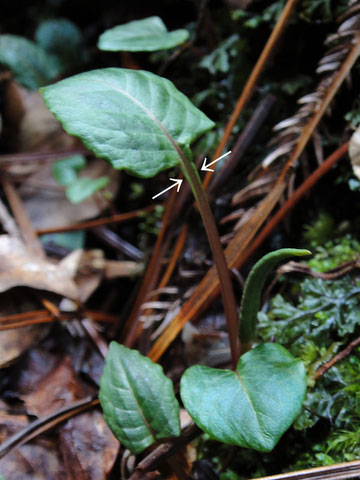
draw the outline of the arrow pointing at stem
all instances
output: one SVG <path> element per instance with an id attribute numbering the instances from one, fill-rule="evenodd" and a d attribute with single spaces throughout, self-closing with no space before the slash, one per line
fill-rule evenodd
<path id="1" fill-rule="evenodd" d="M 179 192 L 183 181 L 183 179 L 177 179 L 171 178 L 169 179 L 176 183 L 173 184 L 171 185 L 170 186 L 159 193 L 152 197 L 152 199 L 154 199 L 163 194 L 169 190 L 176 186 L 177 188 L 177 192 Z"/>
<path id="2" fill-rule="evenodd" d="M 203 164 L 201 168 L 201 171 L 205 171 L 214 172 L 214 169 L 209 168 L 209 167 L 217 162 L 223 158 L 227 156 L 232 152 L 230 151 L 228 152 L 214 160 L 208 164 L 206 164 L 206 163 L 207 158 L 205 158 Z"/>

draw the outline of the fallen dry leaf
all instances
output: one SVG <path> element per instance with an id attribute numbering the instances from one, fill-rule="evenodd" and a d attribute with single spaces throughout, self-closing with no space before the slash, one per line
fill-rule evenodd
<path id="1" fill-rule="evenodd" d="M 38 438 L 32 442 L 19 447 L 6 455 L 4 458 L 0 459 L 0 472 L 6 480 L 67 480 L 67 476 L 63 467 L 61 455 L 57 450 L 56 440 L 51 440 L 43 438 Z M 24 428 L 28 423 L 26 415 L 10 415 L 4 411 L 0 411 L 0 443 L 4 442 L 8 437 Z"/>
<path id="2" fill-rule="evenodd" d="M 19 190 L 26 211 L 33 225 L 37 229 L 46 229 L 62 227 L 78 223 L 83 220 L 98 216 L 102 211 L 108 207 L 108 202 L 103 196 L 100 191 L 78 204 L 72 204 L 65 196 L 65 189 L 60 187 L 53 177 L 51 164 L 45 164 L 29 177 Z M 118 186 L 119 175 L 108 163 L 103 160 L 93 159 L 87 165 L 80 175 L 94 179 L 104 176 L 108 176 L 110 181 L 105 190 L 115 196 Z"/>
<path id="3" fill-rule="evenodd" d="M 116 459 L 119 448 L 119 444 L 106 424 L 101 413 L 97 410 L 79 415 L 67 421 L 65 425 L 61 428 L 60 439 L 60 447 L 63 454 L 64 462 L 68 480 L 105 480 L 112 468 Z"/>
<path id="4" fill-rule="evenodd" d="M 57 366 L 56 368 L 41 378 L 41 380 L 32 388 L 31 392 L 20 397 L 24 402 L 27 412 L 38 417 L 43 416 L 63 407 L 67 404 L 71 403 L 84 397 L 84 390 L 83 386 L 77 378 L 74 371 L 69 357 L 65 357 Z"/>
<path id="5" fill-rule="evenodd" d="M 45 336 L 48 331 L 48 327 L 43 325 L 39 326 L 28 326 L 21 329 L 8 330 L 0 332 L 0 368 L 6 367 L 12 363 L 27 350 Z"/>
<path id="6" fill-rule="evenodd" d="M 78 289 L 73 279 L 75 273 L 81 256 L 81 251 L 74 251 L 59 263 L 55 264 L 43 259 L 35 258 L 33 253 L 18 239 L 5 235 L 0 235 L 0 293 L 17 286 L 25 286 L 43 290 L 51 291 L 58 294 L 72 298 L 77 298 L 78 294 Z"/>

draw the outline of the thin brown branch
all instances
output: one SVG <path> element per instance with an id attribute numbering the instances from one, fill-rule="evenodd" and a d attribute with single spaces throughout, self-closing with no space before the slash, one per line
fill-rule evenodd
<path id="1" fill-rule="evenodd" d="M 358 477 L 360 474 L 360 460 L 327 466 L 314 468 L 290 473 L 281 474 L 253 479 L 254 480 L 331 480 L 340 480 Z"/>
<path id="2" fill-rule="evenodd" d="M 0 163 L 5 169 L 8 163 L 10 166 L 16 163 L 22 164 L 23 163 L 46 162 L 51 162 L 67 157 L 77 154 L 90 154 L 90 152 L 84 147 L 79 146 L 78 148 L 74 149 L 55 152 L 28 152 L 13 154 L 0 155 Z"/>
<path id="3" fill-rule="evenodd" d="M 29 325 L 34 325 L 44 323 L 51 323 L 58 320 L 61 321 L 70 321 L 77 317 L 77 312 L 61 312 L 55 317 L 46 310 L 44 308 L 43 310 L 39 310 L 6 316 L 4 317 L 0 317 L 0 331 L 25 327 Z M 86 317 L 90 316 L 94 321 L 102 323 L 110 323 L 114 324 L 118 322 L 118 317 L 114 315 L 108 314 L 101 311 L 85 310 Z"/>
<path id="4" fill-rule="evenodd" d="M 76 224 L 68 226 L 52 228 L 42 229 L 37 230 L 38 235 L 50 234 L 54 233 L 75 231 L 89 229 L 104 225 L 120 223 L 137 218 L 141 218 L 145 214 L 154 211 L 158 205 L 151 205 L 144 208 L 129 212 L 118 214 L 112 215 L 112 216 L 89 221 Z"/>
<path id="5" fill-rule="evenodd" d="M 35 255 L 41 258 L 45 258 L 45 253 L 40 241 L 29 219 L 22 202 L 17 192 L 8 176 L 5 172 L 2 172 L 2 176 L 1 178 L 4 191 L 12 211 L 21 231 L 23 238 L 29 249 L 33 251 Z"/>
<path id="6" fill-rule="evenodd" d="M 360 337 L 359 337 L 353 341 L 343 350 L 333 357 L 330 361 L 323 365 L 316 371 L 314 376 L 313 379 L 316 380 L 322 376 L 325 373 L 334 365 L 345 358 L 359 345 L 360 345 Z"/>
<path id="7" fill-rule="evenodd" d="M 29 441 L 35 437 L 49 430 L 60 423 L 84 411 L 99 405 L 99 400 L 96 398 L 87 398 L 73 403 L 51 413 L 32 422 L 27 426 L 18 432 L 8 438 L 5 442 L 0 445 L 0 458 L 2 458 L 14 448 L 23 444 Z"/>
<path id="8" fill-rule="evenodd" d="M 142 304 L 144 303 L 149 293 L 154 289 L 160 273 L 161 265 L 161 260 L 165 254 L 166 246 L 165 238 L 169 228 L 170 219 L 171 219 L 174 207 L 176 196 L 176 191 L 173 189 L 168 199 L 162 221 L 162 226 L 156 241 L 147 269 L 134 305 L 125 325 L 123 334 L 125 339 L 124 344 L 129 347 L 132 347 L 138 336 L 140 324 L 139 323 L 139 316 Z"/>

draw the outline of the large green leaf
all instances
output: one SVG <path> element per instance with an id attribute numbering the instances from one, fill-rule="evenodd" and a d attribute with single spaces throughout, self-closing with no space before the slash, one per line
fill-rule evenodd
<path id="1" fill-rule="evenodd" d="M 260 305 L 262 290 L 269 275 L 278 263 L 293 256 L 304 256 L 312 254 L 309 250 L 302 249 L 284 248 L 269 253 L 259 260 L 252 269 L 246 281 L 241 302 L 240 315 L 240 341 L 245 344 L 254 340 L 256 332 L 257 318 Z"/>
<path id="2" fill-rule="evenodd" d="M 160 17 L 154 16 L 142 20 L 134 21 L 121 25 L 117 26 L 106 31 L 99 37 L 98 47 L 103 50 L 110 51 L 153 51 L 172 48 L 183 43 L 188 39 L 189 35 L 187 30 L 181 29 L 169 32 Z"/>
<path id="3" fill-rule="evenodd" d="M 46 53 L 41 47 L 30 41 L 22 37 L 14 35 L 5 34 L 0 36 L 0 63 L 11 70 L 15 80 L 30 90 L 34 90 L 48 83 L 56 77 L 60 72 L 60 67 L 56 58 Z"/>
<path id="4" fill-rule="evenodd" d="M 125 446 L 135 453 L 139 453 L 158 439 L 180 435 L 179 405 L 175 397 L 171 380 L 165 376 L 161 367 L 139 353 L 116 343 L 112 342 L 106 359 L 104 371 L 101 379 L 99 396 L 105 420 L 116 436 Z"/>
<path id="5" fill-rule="evenodd" d="M 178 165 L 180 157 L 177 144 L 186 149 L 200 134 L 213 127 L 214 123 L 201 112 L 168 80 L 157 76 L 149 72 L 112 68 L 92 71 L 75 76 L 41 89 L 45 101 L 51 111 L 59 120 L 69 134 L 79 137 L 98 157 L 108 159 L 116 169 L 124 169 L 141 177 L 151 177 L 163 170 Z"/>
<path id="6" fill-rule="evenodd" d="M 186 408 L 196 424 L 212 437 L 222 442 L 267 452 L 272 450 L 282 435 L 290 426 L 300 411 L 306 391 L 306 377 L 304 365 L 279 344 L 261 344 L 253 350 L 243 355 L 239 360 L 236 371 L 215 369 L 204 366 L 193 366 L 186 371 L 181 380 L 181 397 Z"/>

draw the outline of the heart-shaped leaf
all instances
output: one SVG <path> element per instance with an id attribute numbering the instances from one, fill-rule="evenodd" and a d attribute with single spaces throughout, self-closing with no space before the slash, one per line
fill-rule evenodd
<path id="1" fill-rule="evenodd" d="M 108 51 L 153 51 L 172 48 L 183 43 L 188 39 L 189 35 L 188 30 L 181 29 L 170 32 L 169 33 L 161 18 L 154 16 L 145 19 L 134 21 L 114 27 L 106 31 L 100 36 L 97 48 Z"/>
<path id="2" fill-rule="evenodd" d="M 113 68 L 87 72 L 64 80 L 53 85 L 41 89 L 44 99 L 50 110 L 58 119 L 69 134 L 79 137 L 90 150 L 94 151 L 97 156 L 109 160 L 116 169 L 124 169 L 141 177 L 151 177 L 163 170 L 177 165 L 180 160 L 178 144 L 186 151 L 191 142 L 204 132 L 215 125 L 167 80 L 148 72 Z"/>
<path id="3" fill-rule="evenodd" d="M 289 428 L 300 411 L 306 391 L 306 378 L 305 369 L 301 361 L 296 359 L 282 346 L 268 343 L 260 345 L 242 356 L 239 360 L 236 371 L 215 369 L 204 366 L 193 366 L 186 371 L 181 380 L 181 397 L 185 407 L 197 425 L 212 437 L 222 442 L 267 452 L 272 450 L 284 432 Z"/>
<path id="4" fill-rule="evenodd" d="M 135 350 L 129 349 L 115 342 L 111 342 L 100 384 L 100 392 L 99 396 L 105 420 L 117 438 L 134 453 L 139 453 L 158 439 L 180 435 L 179 405 L 175 397 L 171 380 L 165 376 L 161 366 L 154 363 L 148 358 L 143 356 Z"/>

